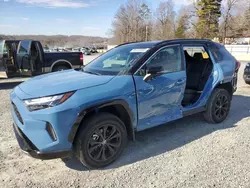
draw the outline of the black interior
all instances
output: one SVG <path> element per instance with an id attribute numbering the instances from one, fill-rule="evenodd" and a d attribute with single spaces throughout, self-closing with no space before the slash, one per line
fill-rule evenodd
<path id="1" fill-rule="evenodd" d="M 197 52 L 193 54 L 193 57 L 188 54 L 187 51 L 184 51 L 186 60 L 186 67 L 187 79 L 185 91 L 184 96 L 184 100 L 183 98 L 182 105 L 185 106 L 190 105 L 197 101 L 202 92 L 209 77 L 212 71 L 213 67 L 213 65 L 210 59 L 204 59 L 203 56 L 201 52 Z"/>
<path id="2" fill-rule="evenodd" d="M 13 74 L 15 74 L 18 69 L 18 68 L 15 62 L 16 62 L 16 51 L 18 43 L 8 42 L 6 42 L 5 45 L 6 50 L 3 57 L 4 63 L 7 69 L 6 71 L 9 77 L 10 76 Z"/>
<path id="3" fill-rule="evenodd" d="M 36 43 L 34 42 L 32 42 L 30 52 L 30 68 L 32 73 L 40 72 L 41 71 L 41 67 L 40 52 L 38 47 Z"/>

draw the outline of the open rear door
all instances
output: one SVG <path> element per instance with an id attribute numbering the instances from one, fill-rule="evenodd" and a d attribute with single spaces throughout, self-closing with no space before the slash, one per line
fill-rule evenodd
<path id="1" fill-rule="evenodd" d="M 32 69 L 30 63 L 30 50 L 32 41 L 30 40 L 23 40 L 21 41 L 20 42 L 17 51 L 17 55 L 16 59 L 19 70 L 21 76 L 32 76 Z"/>
<path id="2" fill-rule="evenodd" d="M 5 41 L 4 40 L 0 40 L 0 78 L 7 78 L 6 67 L 4 59 L 4 45 Z"/>

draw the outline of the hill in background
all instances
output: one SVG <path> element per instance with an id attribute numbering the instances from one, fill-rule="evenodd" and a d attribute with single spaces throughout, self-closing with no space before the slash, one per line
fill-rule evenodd
<path id="1" fill-rule="evenodd" d="M 20 40 L 31 39 L 40 41 L 43 45 L 43 46 L 47 45 L 50 47 L 79 47 L 92 45 L 99 46 L 106 46 L 107 44 L 108 38 L 98 37 L 87 36 L 75 35 L 70 36 L 62 35 L 53 35 L 49 36 L 45 35 L 1 35 L 0 33 L 0 40 Z"/>

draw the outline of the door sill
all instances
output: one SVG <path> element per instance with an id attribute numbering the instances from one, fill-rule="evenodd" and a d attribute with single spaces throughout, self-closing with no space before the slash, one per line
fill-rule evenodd
<path id="1" fill-rule="evenodd" d="M 206 108 L 205 106 L 201 107 L 188 110 L 183 112 L 183 115 L 184 117 L 195 114 L 202 112 L 203 112 L 207 109 Z"/>

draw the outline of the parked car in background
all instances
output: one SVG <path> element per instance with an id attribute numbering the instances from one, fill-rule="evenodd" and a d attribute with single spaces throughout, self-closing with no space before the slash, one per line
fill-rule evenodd
<path id="1" fill-rule="evenodd" d="M 64 48 L 64 51 L 67 52 L 72 52 L 74 50 L 71 48 Z"/>
<path id="2" fill-rule="evenodd" d="M 89 49 L 91 53 L 98 53 L 97 48 L 93 46 L 90 46 Z"/>
<path id="3" fill-rule="evenodd" d="M 248 63 L 247 63 L 245 68 L 244 71 L 243 78 L 246 84 L 250 84 L 250 62 Z"/>
<path id="4" fill-rule="evenodd" d="M 91 55 L 91 52 L 88 48 L 84 47 L 79 49 L 81 50 L 80 51 L 85 55 Z"/>
<path id="5" fill-rule="evenodd" d="M 10 96 L 12 106 L 11 111 L 14 122 L 14 130 L 21 148 L 35 158 L 48 159 L 68 156 L 72 151 L 82 163 L 90 167 L 103 167 L 115 161 L 123 151 L 129 138 L 134 140 L 136 132 L 147 129 L 179 119 L 192 114 L 203 113 L 205 119 L 210 123 L 221 123 L 227 118 L 233 94 L 237 88 L 237 73 L 240 65 L 230 53 L 221 45 L 208 40 L 181 40 L 175 40 L 131 43 L 118 46 L 94 60 L 80 71 L 69 70 L 36 77 L 25 82 L 16 87 Z"/>
<path id="6" fill-rule="evenodd" d="M 0 53 L 0 67 L 2 72 L 1 77 L 18 76 L 32 76 L 50 72 L 53 72 L 61 70 L 70 69 L 80 68 L 83 64 L 83 56 L 81 52 L 59 52 L 61 53 L 53 52 L 54 53 L 48 52 L 44 52 L 42 45 L 39 41 L 27 40 L 21 41 L 0 41 L 0 52 L 7 47 L 8 55 L 5 53 Z M 7 73 L 5 76 L 3 72 Z M 12 48 L 14 44 L 15 48 Z"/>

